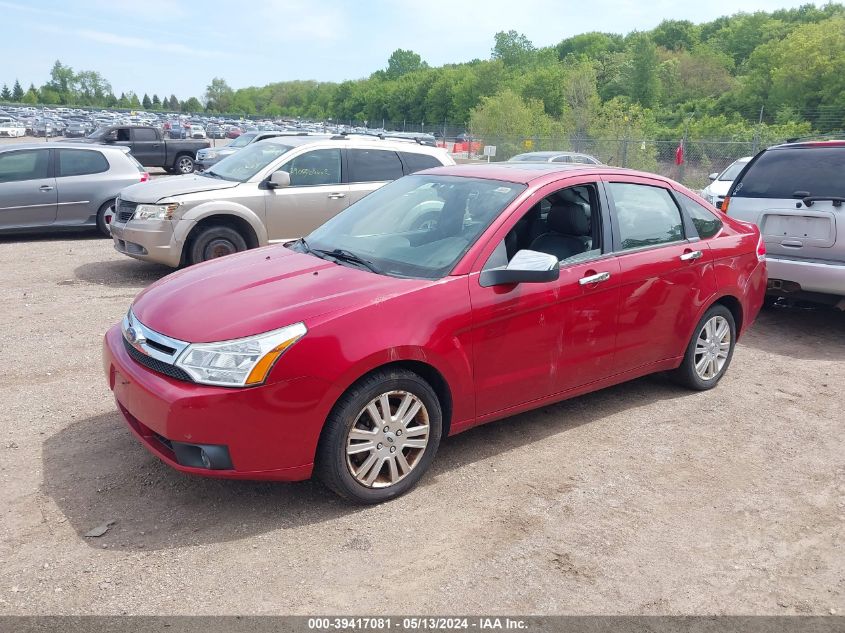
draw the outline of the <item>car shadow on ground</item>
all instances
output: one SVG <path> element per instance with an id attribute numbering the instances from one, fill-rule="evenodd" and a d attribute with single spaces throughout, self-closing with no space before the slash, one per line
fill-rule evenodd
<path id="1" fill-rule="evenodd" d="M 92 241 L 105 240 L 105 237 L 92 228 L 82 229 L 50 232 L 48 233 L 20 233 L 0 234 L 0 244 L 13 243 L 36 242 L 63 241 L 73 240 L 78 241 Z"/>
<path id="2" fill-rule="evenodd" d="M 133 287 L 144 287 L 176 270 L 166 266 L 144 262 L 127 258 L 119 261 L 113 260 L 87 263 L 79 266 L 74 270 L 74 276 L 84 282 L 118 288 Z"/>
<path id="3" fill-rule="evenodd" d="M 777 305 L 761 311 L 755 323 L 740 341 L 740 345 L 783 356 L 805 360 L 840 360 L 845 358 L 845 312 L 832 307 L 822 306 L 798 307 Z"/>
<path id="4" fill-rule="evenodd" d="M 156 550 L 235 540 L 277 530 L 321 523 L 366 509 L 343 501 L 316 482 L 269 483 L 211 479 L 184 475 L 167 467 L 147 452 L 126 428 L 117 411 L 76 422 L 46 440 L 43 450 L 44 479 L 41 490 L 52 499 L 77 534 L 90 546 L 132 550 Z M 645 378 L 472 429 L 444 441 L 430 471 L 420 485 L 425 488 L 451 476 L 455 469 L 519 448 L 629 408 L 681 397 L 691 394 L 659 378 Z M 102 538 L 84 538 L 86 532 L 109 521 L 117 522 Z"/>

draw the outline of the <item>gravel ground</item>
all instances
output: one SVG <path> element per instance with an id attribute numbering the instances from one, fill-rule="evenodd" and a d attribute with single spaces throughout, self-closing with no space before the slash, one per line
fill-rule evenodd
<path id="1" fill-rule="evenodd" d="M 845 446 L 843 424 L 845 369 L 845 315 L 839 312 L 776 309 L 765 312 L 738 348 L 730 371 L 715 392 L 690 394 L 657 377 L 644 379 L 478 428 L 445 441 L 430 473 L 413 493 L 386 505 L 363 508 L 346 505 L 315 483 L 265 484 L 186 477 L 160 464 L 132 437 L 117 414 L 101 368 L 100 349 L 102 332 L 121 318 L 135 293 L 169 270 L 126 259 L 99 237 L 64 236 L 57 238 L 0 238 L 0 430 L 0 614 L 308 614 L 312 613 L 715 614 L 825 614 L 845 611 Z M 84 538 L 87 531 L 112 520 L 115 524 L 100 538 Z"/>

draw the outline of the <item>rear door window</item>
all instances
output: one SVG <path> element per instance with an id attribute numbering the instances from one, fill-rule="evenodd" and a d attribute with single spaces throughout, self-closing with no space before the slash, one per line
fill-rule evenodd
<path id="1" fill-rule="evenodd" d="M 386 150 L 364 149 L 348 149 L 349 177 L 349 183 L 390 181 L 402 177 L 403 173 L 402 165 L 396 152 Z"/>
<path id="2" fill-rule="evenodd" d="M 813 196 L 830 196 L 845 197 L 845 147 L 815 147 L 811 148 L 775 149 L 767 151 L 753 163 L 737 185 L 733 194 L 736 197 L 792 199 L 796 192 L 807 192 Z"/>
<path id="3" fill-rule="evenodd" d="M 684 239 L 683 225 L 679 209 L 669 192 L 661 187 L 631 183 L 610 182 L 607 186 L 612 197 L 621 250 L 626 250 L 674 242 Z"/>
<path id="4" fill-rule="evenodd" d="M 89 150 L 63 149 L 58 149 L 58 177 L 64 177 L 94 174 L 105 172 L 109 170 L 109 164 L 101 152 Z"/>
<path id="5" fill-rule="evenodd" d="M 154 141 L 159 140 L 155 130 L 146 128 L 137 128 L 133 130 L 134 136 L 134 140 L 138 142 L 143 142 Z"/>
<path id="6" fill-rule="evenodd" d="M 49 154 L 48 149 L 42 150 L 31 150 L 7 152 L 0 154 L 0 183 L 43 179 L 49 177 Z"/>
<path id="7" fill-rule="evenodd" d="M 700 238 L 708 238 L 713 236 L 722 228 L 722 221 L 706 208 L 683 194 L 678 194 L 680 203 L 689 216 Z"/>
<path id="8" fill-rule="evenodd" d="M 441 162 L 431 155 L 418 153 L 402 152 L 401 158 L 405 168 L 403 173 L 408 174 L 422 170 L 442 166 Z"/>

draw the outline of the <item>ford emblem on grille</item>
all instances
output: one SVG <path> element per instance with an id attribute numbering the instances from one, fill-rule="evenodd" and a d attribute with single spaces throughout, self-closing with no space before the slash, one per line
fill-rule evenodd
<path id="1" fill-rule="evenodd" d="M 127 341 L 134 346 L 139 346 L 147 341 L 143 336 L 136 331 L 134 327 L 130 327 L 126 329 L 125 334 Z"/>

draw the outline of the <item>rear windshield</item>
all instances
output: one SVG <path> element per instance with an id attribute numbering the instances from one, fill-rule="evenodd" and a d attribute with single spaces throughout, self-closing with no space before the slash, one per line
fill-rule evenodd
<path id="1" fill-rule="evenodd" d="M 830 196 L 845 197 L 845 147 L 813 147 L 815 148 L 777 149 L 767 151 L 754 162 L 736 186 L 733 196 L 740 197 L 791 199 L 796 192 L 807 192 L 813 196 Z"/>
<path id="2" fill-rule="evenodd" d="M 748 162 L 747 160 L 743 161 L 736 161 L 725 170 L 718 178 L 719 181 L 732 181 L 736 179 L 736 178 Z"/>

